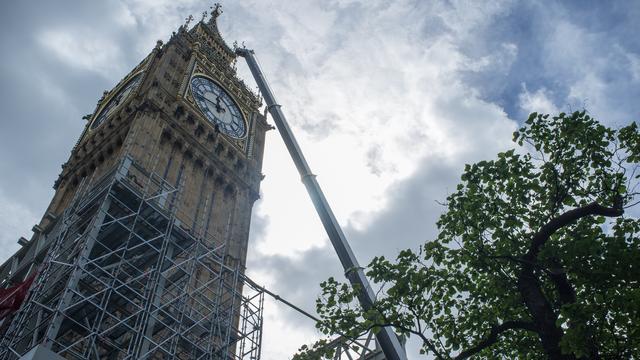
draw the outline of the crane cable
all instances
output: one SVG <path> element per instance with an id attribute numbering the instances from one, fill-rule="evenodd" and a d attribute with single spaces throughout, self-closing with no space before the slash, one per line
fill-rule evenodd
<path id="1" fill-rule="evenodd" d="M 258 284 L 247 276 L 244 275 L 245 280 L 250 284 L 259 289 L 263 292 L 270 296 L 277 301 L 281 302 L 305 316 L 313 320 L 317 323 L 321 323 L 321 319 L 318 318 L 301 308 L 283 298 L 279 295 Z M 365 345 L 360 342 L 355 338 L 347 335 L 341 332 L 336 332 L 334 333 L 344 338 L 361 347 L 363 351 L 367 350 L 371 351 Z M 327 347 L 337 342 L 339 338 L 331 341 L 323 346 L 323 348 Z"/>

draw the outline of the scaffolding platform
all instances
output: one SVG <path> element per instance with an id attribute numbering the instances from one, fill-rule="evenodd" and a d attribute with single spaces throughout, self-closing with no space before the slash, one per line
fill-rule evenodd
<path id="1" fill-rule="evenodd" d="M 72 202 L 48 233 L 50 244 L 46 257 L 32 286 L 26 302 L 13 317 L 0 344 L 0 360 L 18 359 L 37 346 L 42 346 L 67 359 L 212 359 L 235 360 L 260 358 L 264 291 L 245 277 L 242 264 L 227 253 L 227 244 L 206 233 L 197 233 L 184 226 L 185 217 L 177 216 L 174 205 L 180 196 L 180 184 L 173 186 L 157 175 L 144 169 L 127 156 L 118 165 L 99 179 L 81 183 Z"/>

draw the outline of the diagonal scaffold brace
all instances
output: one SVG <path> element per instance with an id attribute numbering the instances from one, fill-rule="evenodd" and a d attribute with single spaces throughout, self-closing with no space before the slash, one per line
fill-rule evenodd
<path id="1" fill-rule="evenodd" d="M 370 309 L 375 301 L 375 295 L 346 238 L 330 207 L 295 138 L 278 103 L 268 85 L 267 81 L 256 60 L 254 51 L 244 48 L 238 48 L 235 53 L 244 58 L 264 98 L 269 111 L 296 167 L 332 244 L 345 271 L 345 275 L 352 285 L 357 286 L 362 289 L 358 298 L 361 305 L 364 309 Z M 390 327 L 384 327 L 375 335 L 387 360 L 406 360 L 407 358 L 399 339 Z"/>

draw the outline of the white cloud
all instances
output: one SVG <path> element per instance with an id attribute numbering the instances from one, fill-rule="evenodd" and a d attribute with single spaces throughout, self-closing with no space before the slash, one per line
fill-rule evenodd
<path id="1" fill-rule="evenodd" d="M 137 24 L 138 26 L 138 21 L 135 15 L 131 10 L 131 9 L 124 4 L 120 3 L 116 11 L 114 18 L 115 22 L 119 25 L 126 28 L 133 29 Z"/>
<path id="2" fill-rule="evenodd" d="M 230 42 L 237 39 L 254 48 L 307 157 L 339 219 L 349 233 L 362 260 L 375 254 L 418 244 L 435 231 L 432 223 L 442 209 L 434 204 L 454 188 L 463 164 L 492 156 L 511 145 L 510 138 L 516 125 L 505 113 L 501 106 L 486 99 L 481 89 L 467 83 L 463 73 L 507 74 L 528 43 L 501 40 L 494 44 L 491 31 L 497 18 L 511 15 L 513 1 L 482 3 L 471 1 L 352 1 L 348 0 L 279 2 L 253 0 L 225 3 L 225 13 L 218 21 L 224 37 Z M 249 250 L 251 277 L 311 310 L 318 290 L 317 282 L 332 272 L 342 273 L 321 225 L 278 134 L 274 130 L 268 134 L 262 189 L 263 197 L 254 210 L 255 218 L 265 219 Z M 201 0 L 135 0 L 110 2 L 95 24 L 63 23 L 39 29 L 34 36 L 38 45 L 73 70 L 100 76 L 114 83 L 153 47 L 157 38 L 167 39 L 190 13 L 197 17 L 212 4 Z M 559 105 L 587 99 L 591 111 L 613 113 L 609 69 L 627 66 L 631 78 L 638 82 L 638 56 L 619 45 L 608 45 L 606 33 L 593 33 L 563 18 L 550 18 L 533 31 L 545 39 L 541 66 L 527 70 L 553 75 L 558 83 L 525 83 L 517 96 L 517 106 L 524 111 L 556 112 Z M 292 320 L 290 310 L 275 302 L 266 302 L 263 360 L 288 358 L 302 342 L 311 341 L 317 334 L 310 322 Z M 15 240 L 35 222 L 34 212 L 4 198 L 0 188 L 1 243 L 16 247 Z M 41 82 L 46 101 L 66 104 L 69 95 L 48 81 Z M 492 53 L 467 51 L 490 44 Z M 253 84 L 243 63 L 239 62 L 240 73 Z M 483 79 L 499 88 L 502 78 Z M 566 86 L 566 94 L 559 91 L 559 83 Z M 615 116 L 629 115 L 622 110 Z"/>
<path id="3" fill-rule="evenodd" d="M 636 81 L 640 82 L 640 56 L 636 54 L 627 53 L 627 58 L 629 62 L 629 66 L 630 72 L 634 81 Z"/>
<path id="4" fill-rule="evenodd" d="M 478 72 L 483 72 L 504 73 L 509 71 L 510 67 L 515 60 L 518 54 L 518 45 L 511 43 L 502 43 L 498 49 L 489 55 L 484 56 L 478 59 L 468 59 L 466 66 L 469 71 Z"/>
<path id="5" fill-rule="evenodd" d="M 522 92 L 518 96 L 520 108 L 526 113 L 530 113 L 535 112 L 551 114 L 558 113 L 558 107 L 553 102 L 548 90 L 545 88 L 541 88 L 532 93 L 527 89 L 526 84 L 522 84 Z"/>
<path id="6" fill-rule="evenodd" d="M 342 15 L 299 1 L 293 15 L 285 8 L 270 8 L 277 16 L 277 32 L 282 34 L 278 43 L 249 43 L 256 51 L 289 120 L 341 224 L 364 234 L 387 215 L 397 185 L 412 177 L 427 163 L 447 161 L 452 165 L 446 170 L 458 172 L 464 163 L 491 156 L 508 146 L 515 126 L 500 107 L 480 99 L 476 91 L 461 80 L 463 71 L 481 71 L 487 67 L 508 66 L 517 54 L 517 47 L 505 43 L 500 54 L 482 59 L 482 65 L 463 54 L 459 47 L 469 34 L 461 29 L 459 33 L 446 32 L 426 39 L 422 33 L 426 10 L 407 2 L 381 3 L 370 2 L 351 10 L 357 13 L 347 25 L 340 21 Z M 268 137 L 264 172 L 268 175 L 262 185 L 264 199 L 256 210 L 259 216 L 268 216 L 269 222 L 257 245 L 250 253 L 254 266 L 274 255 L 291 260 L 291 267 L 271 269 L 277 273 L 264 278 L 265 284 L 285 297 L 310 306 L 318 291 L 317 283 L 328 274 L 326 268 L 313 268 L 315 275 L 302 278 L 297 273 L 314 264 L 308 256 L 334 256 L 323 230 L 277 133 L 273 132 Z M 457 174 L 439 174 L 423 186 L 432 188 L 427 198 L 419 197 L 407 200 L 428 203 L 428 211 L 435 211 L 435 201 L 444 199 L 448 187 L 436 183 L 436 178 L 456 178 Z M 276 359 L 272 351 L 293 353 L 300 344 L 265 341 L 265 359 Z M 397 246 L 388 239 L 372 239 L 367 245 L 369 254 L 397 250 Z M 414 246 L 424 240 L 423 227 L 413 223 L 407 230 Z M 313 14 L 322 20 L 320 29 L 308 30 L 304 15 L 290 19 L 298 14 Z M 266 323 L 265 339 L 274 339 L 272 332 L 281 333 L 280 325 Z M 470 21 L 477 24 L 490 21 L 484 15 L 466 14 Z M 294 281 L 300 281 L 301 294 L 292 290 Z M 298 328 L 301 333 L 314 334 L 310 323 L 306 329 Z M 287 61 L 277 60 L 277 56 L 288 57 Z M 256 273 L 268 271 L 260 266 Z M 407 202 L 397 206 L 414 206 Z M 437 215 L 423 214 L 430 219 Z"/>
<path id="7" fill-rule="evenodd" d="M 461 40 L 447 35 L 429 39 L 429 46 L 425 46 L 420 31 L 424 20 L 422 12 L 405 3 L 395 3 L 386 7 L 378 6 L 373 10 L 359 8 L 362 21 L 348 26 L 350 31 L 341 31 L 340 23 L 334 23 L 331 32 L 303 32 L 289 18 L 281 26 L 286 45 L 276 50 L 293 56 L 303 70 L 289 71 L 276 67 L 264 67 L 271 79 L 275 77 L 274 87 L 303 147 L 341 222 L 362 228 L 368 224 L 363 217 L 353 218 L 354 213 L 372 213 L 383 209 L 388 199 L 386 193 L 389 186 L 412 175 L 423 158 L 431 156 L 449 158 L 467 153 L 470 148 L 495 149 L 483 142 L 509 138 L 513 126 L 500 109 L 476 98 L 474 91 L 459 81 L 459 71 L 468 70 L 469 60 L 455 46 Z M 302 203 L 308 202 L 297 176 L 289 165 L 288 155 L 280 151 L 279 138 L 272 135 L 268 143 L 266 170 L 275 164 L 271 157 L 277 152 L 278 166 L 289 170 L 272 171 L 263 184 L 265 199 L 259 210 L 270 217 L 268 234 L 269 244 L 260 249 L 266 253 L 286 253 L 292 256 L 303 250 L 326 242 L 324 233 L 314 221 L 315 213 Z M 317 43 L 333 44 L 338 36 L 341 46 L 310 57 L 306 46 Z M 337 19 L 312 5 L 303 14 L 313 13 L 325 19 Z M 277 198 L 281 191 L 294 192 L 299 196 L 288 196 L 286 206 Z M 377 167 L 373 170 L 370 155 L 373 148 L 376 152 Z M 269 47 L 257 55 L 273 56 L 274 47 Z M 275 216 L 285 211 L 288 216 Z M 507 45 L 507 53 L 515 50 Z"/>
<path id="8" fill-rule="evenodd" d="M 2 262 L 14 253 L 20 247 L 17 243 L 18 237 L 22 236 L 29 239 L 31 235 L 30 230 L 33 225 L 37 223 L 38 218 L 31 210 L 22 204 L 11 200 L 0 190 L 0 245 L 0 261 Z"/>
<path id="9" fill-rule="evenodd" d="M 463 41 L 468 37 L 472 37 L 476 34 L 481 33 L 489 26 L 490 26 L 495 18 L 509 11 L 514 1 L 510 0 L 502 0 L 483 3 L 470 0 L 455 0 L 450 2 L 440 1 L 432 3 L 433 10 L 445 23 L 457 39 Z"/>
<path id="10" fill-rule="evenodd" d="M 122 58 L 120 48 L 107 36 L 97 34 L 88 29 L 49 29 L 37 35 L 37 39 L 40 45 L 55 56 L 61 61 L 73 69 L 96 72 L 108 78 L 122 72 Z"/>
<path id="11" fill-rule="evenodd" d="M 630 51 L 621 45 L 619 41 L 612 41 L 608 32 L 604 31 L 595 31 L 566 20 L 560 20 L 550 33 L 549 40 L 545 46 L 544 52 L 549 55 L 545 57 L 545 70 L 557 77 L 557 81 L 565 83 L 568 91 L 565 101 L 570 111 L 585 108 L 595 117 L 614 126 L 619 126 L 630 121 L 626 106 L 622 107 L 621 97 L 631 92 L 637 92 L 640 85 L 640 80 L 637 76 L 637 64 L 638 54 Z"/>

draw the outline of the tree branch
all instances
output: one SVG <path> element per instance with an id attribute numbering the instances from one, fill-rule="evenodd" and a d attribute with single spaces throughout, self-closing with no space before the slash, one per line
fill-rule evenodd
<path id="1" fill-rule="evenodd" d="M 521 258 L 509 255 L 493 255 L 495 256 L 485 255 L 489 258 L 499 260 L 507 260 L 511 261 L 515 263 L 526 265 L 537 268 L 546 273 L 549 273 L 550 271 L 540 264 L 537 263 L 533 261 L 528 261 Z"/>
<path id="2" fill-rule="evenodd" d="M 455 357 L 454 360 L 461 360 L 466 359 L 492 345 L 498 341 L 498 336 L 503 333 L 509 330 L 517 329 L 531 331 L 535 332 L 536 330 L 534 324 L 530 322 L 520 321 L 508 321 L 496 326 L 493 326 L 489 333 L 487 337 L 476 345 L 462 352 Z"/>
<path id="3" fill-rule="evenodd" d="M 606 207 L 594 202 L 584 206 L 570 210 L 551 220 L 546 224 L 534 235 L 528 251 L 523 258 L 528 261 L 533 261 L 537 256 L 541 248 L 552 235 L 558 230 L 582 218 L 596 215 L 610 217 L 616 217 L 624 215 L 623 200 L 621 196 L 616 196 L 613 207 Z"/>
<path id="4" fill-rule="evenodd" d="M 550 258 L 551 267 L 549 272 L 548 272 L 550 280 L 552 281 L 555 287 L 558 292 L 560 303 L 562 305 L 575 303 L 576 299 L 576 295 L 575 290 L 572 285 L 569 281 L 566 272 L 559 259 L 555 257 Z"/>
<path id="5" fill-rule="evenodd" d="M 575 356 L 562 354 L 559 343 L 564 331 L 555 324 L 557 315 L 542 290 L 538 279 L 534 272 L 534 266 L 524 263 L 518 278 L 518 288 L 531 315 L 541 340 L 544 351 L 550 359 L 575 359 Z M 522 258 L 528 262 L 535 262 L 542 247 L 556 231 L 582 218 L 590 216 L 597 216 L 617 217 L 624 214 L 622 196 L 615 196 L 613 207 L 606 207 L 594 202 L 581 207 L 570 210 L 552 219 L 547 223 L 533 236 L 528 251 Z M 552 278 L 561 295 L 561 300 L 570 302 L 575 295 L 571 294 L 572 289 L 565 286 L 570 285 L 566 276 L 561 275 Z"/>
<path id="6" fill-rule="evenodd" d="M 413 334 L 419 337 L 428 348 L 433 352 L 437 359 L 441 360 L 445 360 L 444 356 L 438 352 L 436 348 L 426 336 L 422 333 L 416 330 L 409 328 L 397 323 L 390 322 L 385 318 L 385 323 L 379 323 L 373 324 L 367 327 L 362 329 L 362 333 L 365 333 L 377 327 L 382 328 L 390 327 L 408 333 Z"/>
<path id="7" fill-rule="evenodd" d="M 445 357 L 439 353 L 435 346 L 422 332 L 406 327 L 399 323 L 395 323 L 389 319 L 383 311 L 375 304 L 371 307 L 378 312 L 384 321 L 384 323 L 373 324 L 366 328 L 365 331 L 369 331 L 375 327 L 392 327 L 397 329 L 420 337 L 423 342 L 434 354 L 438 360 L 445 360 Z"/>

